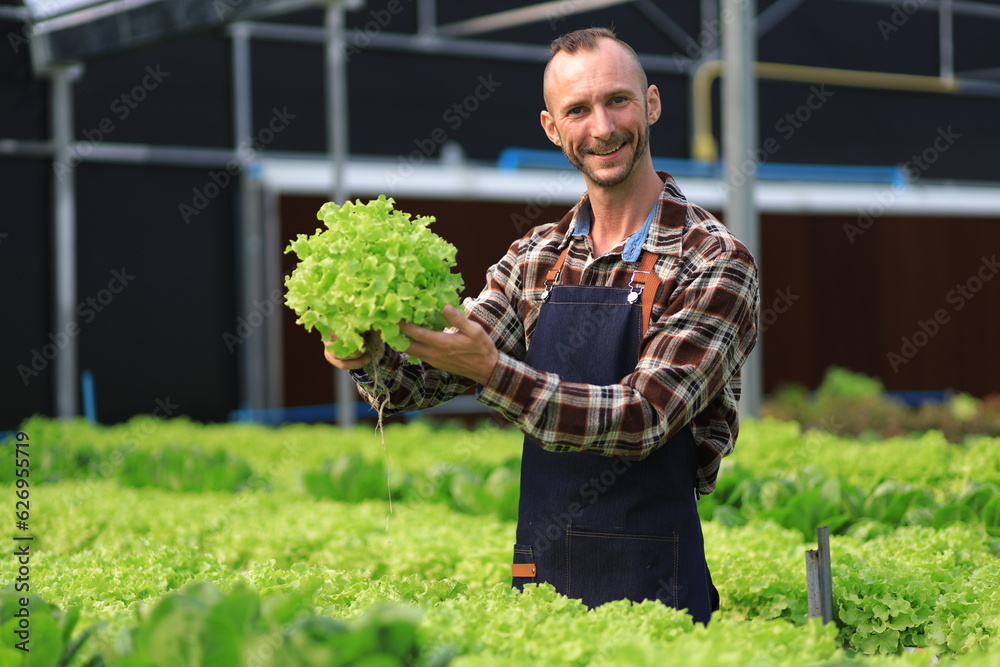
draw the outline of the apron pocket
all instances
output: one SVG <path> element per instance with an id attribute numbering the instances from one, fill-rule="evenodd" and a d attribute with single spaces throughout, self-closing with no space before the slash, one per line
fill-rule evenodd
<path id="1" fill-rule="evenodd" d="M 627 599 L 637 602 L 647 599 L 658 600 L 671 607 L 677 607 L 680 600 L 680 541 L 677 533 L 651 534 L 619 529 L 599 529 L 571 526 L 567 530 L 565 588 L 568 597 L 581 599 L 591 609 L 612 600 Z"/>
<path id="2" fill-rule="evenodd" d="M 523 589 L 524 584 L 538 582 L 533 549 L 531 545 L 515 543 L 513 552 L 512 581 L 512 587 L 519 589 Z"/>

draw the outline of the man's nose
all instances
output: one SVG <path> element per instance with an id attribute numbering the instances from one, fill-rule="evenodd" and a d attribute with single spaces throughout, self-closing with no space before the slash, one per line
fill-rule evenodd
<path id="1" fill-rule="evenodd" d="M 612 116 L 607 110 L 602 107 L 597 107 L 592 116 L 591 134 L 596 139 L 606 140 L 614 134 L 614 122 Z"/>

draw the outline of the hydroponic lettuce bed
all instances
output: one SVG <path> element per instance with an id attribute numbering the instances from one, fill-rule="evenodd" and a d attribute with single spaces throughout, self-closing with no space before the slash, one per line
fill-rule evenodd
<path id="1" fill-rule="evenodd" d="M 659 664 L 674 659 L 697 665 L 923 664 L 999 665 L 1000 599 L 1000 438 L 977 438 L 956 446 L 937 433 L 873 442 L 840 439 L 773 420 L 746 423 L 735 454 L 726 461 L 717 492 L 700 500 L 710 564 L 724 605 L 708 627 L 692 626 L 686 614 L 655 604 L 611 603 L 591 612 L 544 585 L 519 594 L 509 588 L 509 563 L 516 511 L 518 432 L 485 425 L 473 431 L 415 423 L 387 427 L 385 452 L 374 430 L 297 425 L 278 429 L 241 425 L 207 425 L 140 418 L 111 428 L 33 418 L 22 425 L 30 451 L 30 527 L 10 533 L 30 538 L 30 613 L 30 654 L 15 647 L 25 613 L 16 587 L 23 570 L 15 555 L 0 561 L 0 578 L 10 586 L 0 598 L 0 665 L 53 665 L 72 652 L 68 665 L 362 665 Z M 806 618 L 804 557 L 818 525 L 830 526 L 836 623 L 825 627 Z M 4 444 L 3 492 L 13 516 L 17 479 L 14 441 Z"/>

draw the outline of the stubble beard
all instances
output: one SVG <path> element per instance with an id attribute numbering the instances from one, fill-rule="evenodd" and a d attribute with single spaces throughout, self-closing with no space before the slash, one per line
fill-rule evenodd
<path id="1" fill-rule="evenodd" d="M 638 163 L 645 154 L 649 144 L 649 124 L 644 127 L 639 143 L 635 147 L 631 159 L 623 170 L 606 178 L 600 177 L 590 168 L 584 162 L 578 154 L 570 154 L 564 146 L 563 151 L 568 161 L 576 168 L 591 182 L 600 187 L 614 187 L 626 181 L 632 173 Z M 623 142 L 630 145 L 634 137 L 633 133 L 626 133 L 619 137 L 613 137 L 611 144 Z"/>

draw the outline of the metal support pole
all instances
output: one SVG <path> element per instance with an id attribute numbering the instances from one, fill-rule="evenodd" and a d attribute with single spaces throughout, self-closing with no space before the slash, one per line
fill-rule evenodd
<path id="1" fill-rule="evenodd" d="M 247 173 L 251 156 L 246 153 L 249 140 L 253 136 L 252 91 L 252 72 L 249 28 L 236 22 L 230 29 L 232 70 L 233 122 L 233 149 L 240 164 L 239 178 L 235 178 L 237 222 L 237 283 L 239 287 L 238 314 L 245 318 L 253 311 L 255 301 L 262 292 L 263 241 L 261 227 L 251 199 L 252 195 Z M 238 353 L 241 373 L 240 402 L 253 411 L 268 407 L 265 390 L 265 355 L 264 334 L 258 330 L 241 345 Z"/>
<path id="2" fill-rule="evenodd" d="M 79 416 L 78 343 L 79 326 L 76 319 L 77 287 L 76 238 L 75 161 L 70 159 L 70 150 L 74 137 L 73 83 L 82 70 L 79 66 L 57 68 L 52 72 L 50 122 L 54 150 L 53 161 L 53 237 L 54 301 L 53 316 L 54 332 L 66 342 L 54 360 L 55 382 L 55 412 L 58 417 L 69 418 Z"/>
<path id="3" fill-rule="evenodd" d="M 437 27 L 436 0 L 418 0 L 418 34 L 422 36 L 432 36 L 436 33 Z"/>
<path id="4" fill-rule="evenodd" d="M 344 10 L 342 3 L 336 2 L 327 6 L 325 25 L 326 32 L 327 110 L 328 151 L 330 156 L 333 179 L 330 196 L 332 202 L 343 203 L 348 197 L 344 175 L 344 167 L 348 158 L 348 144 L 347 63 L 344 48 L 345 41 Z M 338 423 L 343 428 L 354 427 L 356 420 L 354 407 L 356 392 L 353 381 L 346 371 L 335 370 L 335 386 L 336 390 Z"/>
<path id="5" fill-rule="evenodd" d="M 941 0 L 939 6 L 939 47 L 940 77 L 947 79 L 954 79 L 954 52 L 953 29 L 953 13 L 952 0 Z"/>
<path id="6" fill-rule="evenodd" d="M 828 527 L 822 526 L 817 528 L 818 549 L 806 551 L 807 603 L 809 616 L 822 618 L 824 624 L 833 621 L 832 602 L 832 575 Z"/>
<path id="7" fill-rule="evenodd" d="M 699 11 L 701 19 L 700 28 L 695 37 L 698 44 L 702 49 L 699 55 L 693 57 L 698 61 L 713 59 L 718 48 L 718 40 L 721 30 L 717 29 L 719 22 L 719 0 L 700 0 Z"/>
<path id="8" fill-rule="evenodd" d="M 264 224 L 266 256 L 266 283 L 269 296 L 275 290 L 284 295 L 282 263 L 282 253 L 285 243 L 281 233 L 281 221 L 279 201 L 280 195 L 258 187 L 255 191 Z M 267 339 L 267 375 L 268 379 L 267 396 L 269 408 L 284 407 L 283 314 L 290 314 L 281 298 L 281 304 L 275 304 L 276 312 L 269 319 L 266 327 Z"/>
<path id="9" fill-rule="evenodd" d="M 754 157 L 757 144 L 758 107 L 753 63 L 756 59 L 756 0 L 723 0 L 721 15 L 722 23 L 722 47 L 725 73 L 722 91 L 723 117 L 723 150 L 726 167 L 726 201 L 724 213 L 724 223 L 747 247 L 760 264 L 759 221 L 754 196 L 757 167 Z M 758 340 L 756 347 L 742 369 L 742 388 L 740 410 L 745 415 L 756 417 L 760 414 L 762 398 L 762 376 L 761 359 L 762 341 Z"/>

